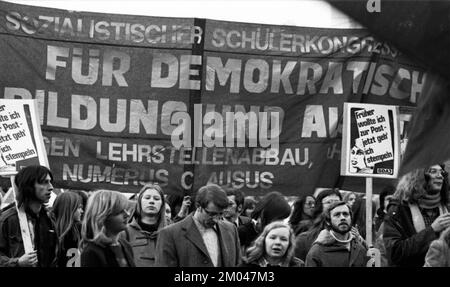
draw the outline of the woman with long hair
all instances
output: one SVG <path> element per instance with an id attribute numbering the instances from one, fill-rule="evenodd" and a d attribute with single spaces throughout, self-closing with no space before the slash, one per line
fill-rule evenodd
<path id="1" fill-rule="evenodd" d="M 134 256 L 135 264 L 138 267 L 154 267 L 156 250 L 155 250 L 158 231 L 167 225 L 165 212 L 166 208 L 166 205 L 164 193 L 161 187 L 156 184 L 146 184 L 140 191 L 137 196 L 137 202 L 136 207 L 132 216 L 132 221 L 128 225 L 126 230 L 121 233 L 120 237 L 128 241 L 132 248 Z"/>
<path id="2" fill-rule="evenodd" d="M 428 167 L 418 169 L 406 174 L 399 179 L 396 191 L 388 209 L 388 215 L 384 221 L 383 234 L 383 239 L 386 249 L 390 266 L 415 267 L 420 267 L 424 266 L 427 251 L 432 241 L 438 238 L 441 233 L 450 226 L 450 214 L 447 209 L 448 197 L 448 174 L 443 164 L 436 164 Z"/>
<path id="3" fill-rule="evenodd" d="M 344 195 L 343 200 L 351 209 L 353 205 L 357 199 L 357 196 L 355 192 L 348 192 Z"/>
<path id="4" fill-rule="evenodd" d="M 300 267 L 304 266 L 304 262 L 301 260 L 294 256 L 295 244 L 295 237 L 294 232 L 288 224 L 281 221 L 275 221 L 265 226 L 262 232 L 247 250 L 240 267 L 266 267 L 270 266 L 289 267 Z"/>
<path id="5" fill-rule="evenodd" d="M 253 212 L 251 221 L 238 227 L 238 230 L 241 247 L 243 251 L 254 241 L 263 230 L 266 225 L 274 221 L 283 220 L 289 217 L 291 213 L 291 208 L 285 197 L 279 192 L 273 191 L 268 193 L 257 203 Z"/>
<path id="6" fill-rule="evenodd" d="M 127 241 L 119 238 L 119 233 L 126 229 L 129 213 L 129 203 L 126 197 L 122 194 L 118 192 L 106 190 L 100 190 L 93 193 L 88 199 L 87 206 L 82 225 L 81 258 L 81 267 L 135 267 L 132 249 Z"/>
<path id="7" fill-rule="evenodd" d="M 297 235 L 310 229 L 313 223 L 313 213 L 315 205 L 315 199 L 312 195 L 308 195 L 302 197 L 294 202 L 293 209 L 292 213 L 290 217 L 289 222 L 295 233 Z"/>
<path id="8" fill-rule="evenodd" d="M 68 191 L 58 194 L 53 204 L 51 215 L 55 225 L 55 232 L 58 240 L 56 248 L 56 267 L 75 267 L 66 265 L 76 261 L 69 259 L 78 257 L 78 247 L 81 236 L 80 229 L 81 231 L 81 218 L 83 211 L 82 198 L 77 193 Z"/>

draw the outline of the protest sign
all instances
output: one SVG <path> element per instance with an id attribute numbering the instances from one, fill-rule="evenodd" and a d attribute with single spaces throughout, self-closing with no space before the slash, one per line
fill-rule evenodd
<path id="1" fill-rule="evenodd" d="M 315 187 L 335 187 L 340 178 L 340 160 L 343 102 L 354 102 L 406 106 L 414 106 L 425 80 L 424 68 L 410 61 L 389 44 L 379 41 L 363 29 L 328 29 L 256 24 L 185 18 L 167 18 L 66 11 L 57 9 L 39 8 L 0 2 L 0 50 L 3 56 L 0 60 L 0 98 L 37 98 L 46 149 L 57 187 L 81 189 L 102 188 L 136 193 L 146 182 L 158 182 L 169 195 L 188 193 L 209 182 L 241 189 L 248 195 L 264 195 L 267 191 L 276 190 L 286 195 L 313 194 Z"/>
<path id="2" fill-rule="evenodd" d="M 0 175 L 7 176 L 13 175 L 19 170 L 21 166 L 25 166 L 33 164 L 49 166 L 44 146 L 38 117 L 36 100 L 16 100 L 0 99 Z"/>
<path id="3" fill-rule="evenodd" d="M 378 177 L 397 178 L 400 159 L 400 141 L 398 113 L 398 107 L 394 106 L 375 105 L 369 104 L 344 103 L 344 125 L 341 166 L 341 175 L 348 176 Z"/>

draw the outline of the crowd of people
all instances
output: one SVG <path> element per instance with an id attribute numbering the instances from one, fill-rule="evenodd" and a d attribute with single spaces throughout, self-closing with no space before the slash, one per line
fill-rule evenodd
<path id="1" fill-rule="evenodd" d="M 97 190 L 89 194 L 83 191 L 67 191 L 59 193 L 51 206 L 48 205 L 53 189 L 53 174 L 46 166 L 31 166 L 21 169 L 15 177 L 16 201 L 0 210 L 0 266 L 5 267 L 256 267 L 278 266 L 283 267 L 370 267 L 370 247 L 380 250 L 380 266 L 427 267 L 450 266 L 450 224 L 448 175 L 443 164 L 437 164 L 428 168 L 415 170 L 399 179 L 397 186 L 388 186 L 379 194 L 379 206 L 371 215 L 373 246 L 366 243 L 366 226 L 365 199 L 363 195 L 352 192 L 341 193 L 338 189 L 326 189 L 317 194 L 300 197 L 291 205 L 283 194 L 275 191 L 269 192 L 259 199 L 245 196 L 243 192 L 229 187 L 210 184 L 201 187 L 193 194 L 179 198 L 167 193 L 157 184 L 147 184 L 136 194 L 129 198 L 119 192 L 107 190 Z M 32 246 L 31 250 L 26 250 L 20 216 L 24 212 Z"/>

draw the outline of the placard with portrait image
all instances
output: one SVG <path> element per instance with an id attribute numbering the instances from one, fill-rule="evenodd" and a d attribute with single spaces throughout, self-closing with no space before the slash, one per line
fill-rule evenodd
<path id="1" fill-rule="evenodd" d="M 346 176 L 376 177 L 389 178 L 397 178 L 400 160 L 399 120 L 398 116 L 399 112 L 398 106 L 369 104 L 351 103 L 344 103 L 343 138 L 341 164 L 341 175 Z"/>

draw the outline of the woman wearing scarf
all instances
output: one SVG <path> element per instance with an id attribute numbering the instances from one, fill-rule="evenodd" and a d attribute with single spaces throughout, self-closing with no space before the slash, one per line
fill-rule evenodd
<path id="1" fill-rule="evenodd" d="M 163 191 L 159 185 L 153 184 L 146 184 L 138 194 L 136 208 L 134 212 L 132 221 L 128 224 L 127 229 L 119 236 L 129 242 L 133 250 L 135 265 L 138 267 L 153 267 L 155 262 L 155 250 L 158 231 L 167 225 L 166 223 L 165 210 L 165 199 Z"/>
<path id="2" fill-rule="evenodd" d="M 448 201 L 448 180 L 444 165 L 440 164 L 424 169 L 420 169 L 407 174 L 399 180 L 394 197 L 397 203 L 394 207 L 389 209 L 389 213 L 384 222 L 383 237 L 390 266 L 396 266 L 419 267 L 424 265 L 425 257 L 431 242 L 439 237 L 440 233 L 445 229 L 450 226 L 450 217 L 446 205 Z"/>

